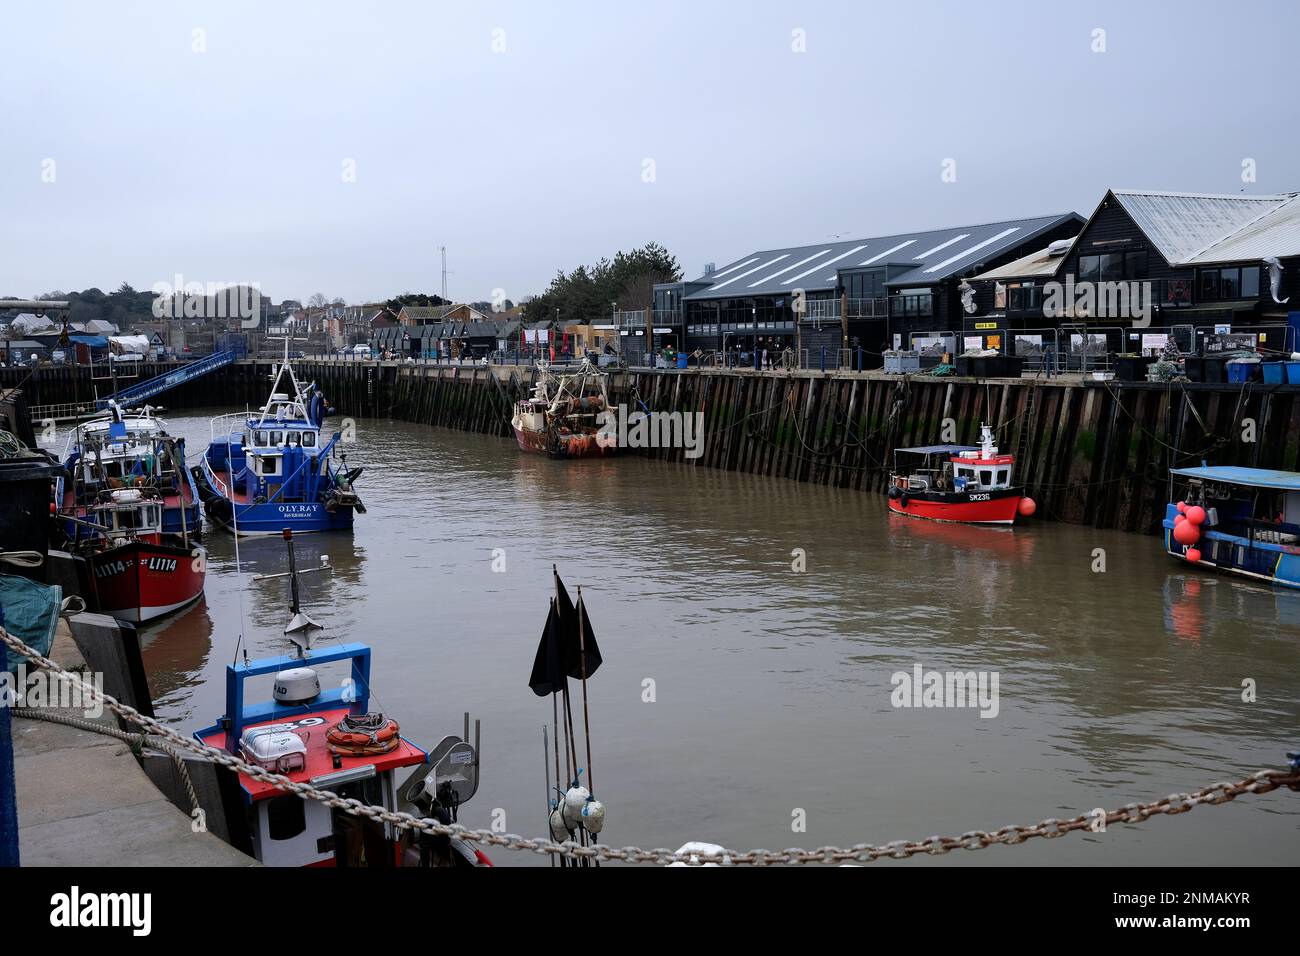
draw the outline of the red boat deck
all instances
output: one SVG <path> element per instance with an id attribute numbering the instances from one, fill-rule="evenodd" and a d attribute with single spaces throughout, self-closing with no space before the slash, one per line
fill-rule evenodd
<path id="1" fill-rule="evenodd" d="M 335 756 L 329 749 L 326 739 L 327 731 L 349 713 L 347 707 L 309 713 L 298 717 L 275 719 L 248 725 L 243 729 L 274 725 L 288 725 L 302 737 L 306 746 L 306 763 L 303 769 L 287 775 L 291 781 L 304 783 L 313 778 L 360 766 L 373 765 L 377 773 L 402 767 L 418 765 L 426 760 L 426 753 L 402 737 L 397 748 L 387 754 L 355 757 L 339 756 L 340 765 L 336 767 L 333 762 Z M 252 803 L 280 795 L 281 791 L 272 785 L 239 773 L 239 781 Z M 225 747 L 224 732 L 219 731 L 201 739 L 204 744 L 221 750 Z"/>
<path id="2" fill-rule="evenodd" d="M 213 468 L 213 473 L 223 485 L 215 489 L 238 504 L 249 504 L 249 498 L 246 491 L 236 488 L 229 468 L 221 469 Z"/>

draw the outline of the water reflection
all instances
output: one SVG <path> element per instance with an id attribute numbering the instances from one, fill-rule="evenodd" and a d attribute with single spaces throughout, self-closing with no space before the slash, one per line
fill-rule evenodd
<path id="1" fill-rule="evenodd" d="M 1001 826 L 1152 798 L 1277 763 L 1296 743 L 1300 596 L 1197 573 L 1163 556 L 1155 539 L 1040 522 L 1006 532 L 893 517 L 880 496 L 633 458 L 564 463 L 519 454 L 508 440 L 387 422 L 362 421 L 356 458 L 367 466 L 361 489 L 369 507 L 351 535 L 301 536 L 296 545 L 304 568 L 328 553 L 335 571 L 304 578 L 303 604 L 326 628 L 323 640 L 366 639 L 376 647 L 374 679 L 378 700 L 415 740 L 432 741 L 458 729 L 465 708 L 484 719 L 483 789 L 461 819 L 480 826 L 500 807 L 512 832 L 542 832 L 540 731 L 551 710 L 525 687 L 556 563 L 570 586 L 582 584 L 606 663 L 590 687 L 596 767 L 615 842 L 659 846 L 700 838 L 745 847 L 852 843 Z M 241 540 L 242 580 L 229 535 L 210 535 L 211 564 L 206 601 L 149 636 L 146 653 L 160 713 L 189 730 L 221 712 L 221 673 L 241 637 L 252 654 L 282 650 L 287 585 L 250 578 L 284 570 L 284 544 L 278 538 Z M 1284 862 L 1294 844 L 1300 802 L 1278 793 L 1110 834 L 909 863 L 913 865 Z M 892 708 L 890 675 L 919 663 L 926 668 L 992 670 L 1000 675 L 1000 715 L 987 721 L 971 711 Z M 206 419 L 170 418 L 196 448 L 207 435 Z M 808 811 L 808 833 L 790 834 L 793 807 Z M 1254 704 L 1241 700 L 1247 677 L 1260 687 Z M 504 552 L 506 573 L 492 572 L 493 551 Z M 683 787 L 692 794 L 692 813 L 682 814 Z"/>

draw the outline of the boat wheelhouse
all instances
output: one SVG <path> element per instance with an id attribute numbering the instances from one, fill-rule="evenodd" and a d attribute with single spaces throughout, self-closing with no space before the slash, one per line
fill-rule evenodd
<path id="1" fill-rule="evenodd" d="M 1300 588 L 1300 473 L 1247 467 L 1205 466 L 1170 469 L 1169 501 L 1162 524 L 1165 553 L 1196 565 L 1291 588 Z"/>
<path id="2" fill-rule="evenodd" d="M 110 399 L 107 410 L 98 417 L 76 425 L 70 433 L 63 457 L 67 476 L 56 479 L 53 499 L 61 515 L 85 518 L 91 505 L 98 500 L 102 491 L 135 487 L 157 493 L 162 499 L 161 531 L 168 534 L 201 535 L 202 521 L 198 488 L 185 463 L 185 440 L 170 436 L 163 421 L 154 417 L 150 406 L 128 412 Z M 88 529 L 67 521 L 64 532 L 74 541 L 94 533 Z"/>
<path id="3" fill-rule="evenodd" d="M 88 563 L 92 589 L 98 610 L 126 623 L 146 623 L 190 605 L 203 594 L 206 572 L 206 551 L 183 535 L 178 538 L 162 531 L 163 498 L 135 487 L 102 492 L 99 500 L 88 508 L 85 518 L 72 519 L 79 531 L 90 530 L 92 537 L 82 537 L 73 547 Z"/>
<path id="4" fill-rule="evenodd" d="M 197 469 L 208 516 L 216 524 L 239 535 L 280 534 L 286 526 L 298 533 L 352 528 L 354 512 L 365 513 L 364 503 L 351 487 L 363 469 L 347 469 L 346 456 L 338 454 L 341 432 L 327 436 L 322 427 L 327 408 L 324 397 L 314 384 L 301 387 L 290 365 L 286 346 L 285 360 L 275 372 L 269 401 L 254 415 L 238 414 L 219 416 L 213 420 L 211 440 Z M 288 390 L 278 391 L 283 381 Z"/>
<path id="5" fill-rule="evenodd" d="M 1017 514 L 1031 515 L 1035 504 L 1023 494 L 1023 487 L 1014 483 L 1014 456 L 999 454 L 991 427 L 982 424 L 981 443 L 975 446 L 947 444 L 896 449 L 888 490 L 890 510 L 905 515 L 933 520 L 980 524 L 1013 524 Z"/>

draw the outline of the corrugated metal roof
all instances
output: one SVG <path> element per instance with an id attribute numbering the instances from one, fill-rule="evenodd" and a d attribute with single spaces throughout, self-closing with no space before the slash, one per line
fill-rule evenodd
<path id="1" fill-rule="evenodd" d="M 695 281 L 709 286 L 684 297 L 688 300 L 791 294 L 797 289 L 816 291 L 835 289 L 838 271 L 873 265 L 904 265 L 909 268 L 889 280 L 888 285 L 930 284 L 976 267 L 1068 220 L 1083 221 L 1076 213 L 1065 214 L 862 239 L 774 249 L 750 253 Z"/>
<path id="2" fill-rule="evenodd" d="M 1065 255 L 1052 256 L 1048 255 L 1048 248 L 1043 248 L 1004 265 L 972 277 L 970 281 L 1011 279 L 1048 276 L 1054 274 L 1066 257 Z M 1070 242 L 1078 237 L 1071 237 Z"/>
<path id="3" fill-rule="evenodd" d="M 1235 466 L 1203 466 L 1187 468 L 1171 469 L 1171 473 L 1181 476 L 1253 487 L 1259 487 L 1290 491 L 1300 491 L 1300 473 Z"/>
<path id="4" fill-rule="evenodd" d="M 1266 195 L 1222 195 L 1124 190 L 1111 191 L 1137 225 L 1171 265 L 1185 263 L 1198 253 L 1260 219 L 1291 198 L 1294 194 Z"/>
<path id="5" fill-rule="evenodd" d="M 1262 259 L 1269 256 L 1286 257 L 1300 256 L 1300 196 L 1293 195 L 1258 219 L 1196 253 L 1187 262 L 1198 264 Z"/>

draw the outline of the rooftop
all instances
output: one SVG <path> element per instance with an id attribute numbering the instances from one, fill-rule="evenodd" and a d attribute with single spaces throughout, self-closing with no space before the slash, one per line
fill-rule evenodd
<path id="1" fill-rule="evenodd" d="M 796 289 L 811 291 L 835 289 L 838 270 L 887 265 L 903 266 L 903 271 L 889 278 L 887 285 L 929 284 L 969 271 L 1066 222 L 1083 222 L 1075 212 L 1056 215 L 860 239 L 756 251 L 693 281 L 710 285 L 685 297 L 690 300 L 792 293 Z"/>
<path id="2" fill-rule="evenodd" d="M 1226 195 L 1128 190 L 1111 190 L 1112 194 L 1170 265 L 1236 260 L 1300 254 L 1300 204 L 1296 193 L 1264 195 Z"/>

